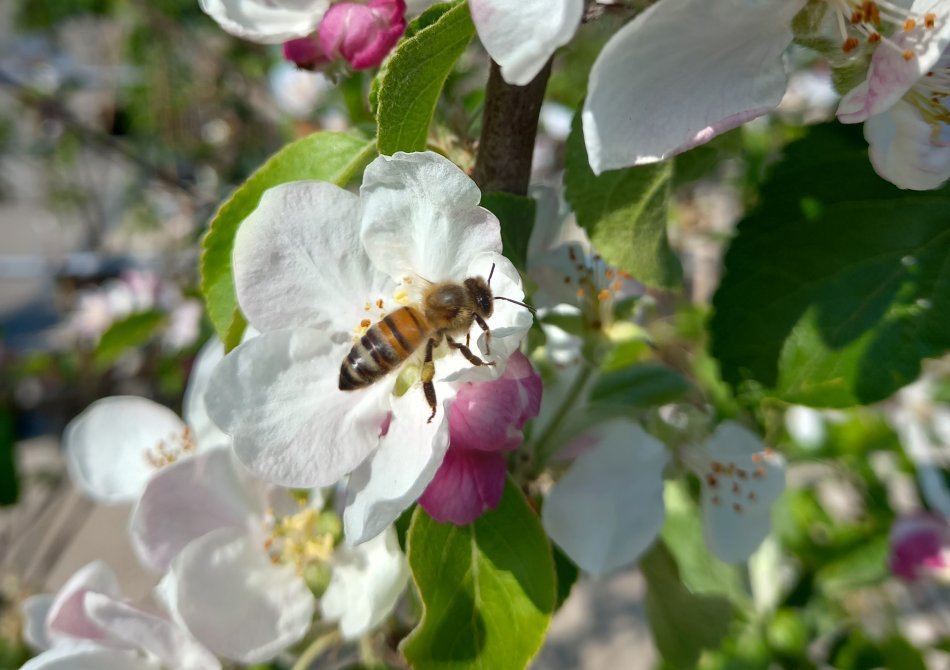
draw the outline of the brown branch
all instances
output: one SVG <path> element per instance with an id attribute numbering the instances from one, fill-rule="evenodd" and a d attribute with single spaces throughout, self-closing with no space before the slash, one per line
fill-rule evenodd
<path id="1" fill-rule="evenodd" d="M 492 61 L 484 106 L 483 122 L 474 174 L 474 179 L 483 192 L 505 192 L 526 196 L 531 174 L 532 159 L 541 105 L 551 70 L 550 60 L 537 76 L 527 86 L 514 86 L 505 82 L 496 63 Z"/>

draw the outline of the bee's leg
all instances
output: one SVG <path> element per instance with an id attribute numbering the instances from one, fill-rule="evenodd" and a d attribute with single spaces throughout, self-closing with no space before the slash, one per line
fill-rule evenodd
<path id="1" fill-rule="evenodd" d="M 494 362 L 485 361 L 476 356 L 467 346 L 457 342 L 447 335 L 446 334 L 446 339 L 450 347 L 453 349 L 459 350 L 469 362 L 476 366 L 480 366 L 484 365 L 491 366 L 495 366 Z"/>
<path id="2" fill-rule="evenodd" d="M 475 321 L 484 332 L 486 336 L 486 355 L 490 355 L 490 350 L 491 332 L 489 327 L 482 317 L 475 313 L 474 317 Z"/>
<path id="3" fill-rule="evenodd" d="M 433 380 L 435 372 L 433 357 L 433 352 L 438 343 L 435 338 L 430 338 L 427 343 L 425 353 L 425 357 L 421 372 L 421 377 L 424 394 L 428 404 L 431 409 L 431 414 L 426 423 L 431 423 L 437 411 L 437 400 Z"/>

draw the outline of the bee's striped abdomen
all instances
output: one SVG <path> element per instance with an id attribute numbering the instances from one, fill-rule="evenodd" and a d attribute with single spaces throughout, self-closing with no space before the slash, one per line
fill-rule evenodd
<path id="1" fill-rule="evenodd" d="M 353 346 L 341 366 L 339 384 L 340 390 L 351 390 L 367 386 L 375 382 L 408 358 L 427 339 L 429 328 L 420 311 L 412 307 L 401 307 L 373 325 Z"/>

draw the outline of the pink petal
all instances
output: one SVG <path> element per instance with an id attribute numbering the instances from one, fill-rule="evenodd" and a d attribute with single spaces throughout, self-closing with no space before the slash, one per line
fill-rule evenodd
<path id="1" fill-rule="evenodd" d="M 505 373 L 496 381 L 466 384 L 459 389 L 457 397 L 449 410 L 451 449 L 463 449 L 489 451 L 508 451 L 518 447 L 522 441 L 521 430 L 528 419 L 537 416 L 540 406 L 542 387 L 541 379 L 524 355 L 517 351 L 509 357 Z"/>
<path id="2" fill-rule="evenodd" d="M 506 459 L 499 453 L 487 453 L 483 451 L 451 448 L 447 453 L 435 477 L 419 500 L 420 505 L 435 520 L 442 523 L 449 522 L 458 525 L 465 525 L 475 520 L 484 512 L 497 506 L 502 494 L 506 477 Z"/>
<path id="3" fill-rule="evenodd" d="M 316 35 L 289 40 L 283 44 L 283 54 L 285 59 L 295 64 L 302 69 L 313 70 L 330 63 L 331 61 L 321 48 L 320 43 Z"/>

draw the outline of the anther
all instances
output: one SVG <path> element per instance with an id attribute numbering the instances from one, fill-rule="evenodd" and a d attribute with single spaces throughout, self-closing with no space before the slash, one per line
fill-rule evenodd
<path id="1" fill-rule="evenodd" d="M 360 327 L 363 328 L 369 328 L 372 323 L 371 320 L 367 319 L 363 319 L 360 323 Z"/>
<path id="2" fill-rule="evenodd" d="M 734 503 L 733 506 L 733 510 L 737 513 L 741 513 L 742 511 L 742 506 L 738 503 Z"/>
<path id="3" fill-rule="evenodd" d="M 871 43 L 876 43 L 881 41 L 882 37 L 880 33 L 874 32 L 875 33 L 871 33 L 868 37 L 868 42 Z"/>
<path id="4" fill-rule="evenodd" d="M 905 61 L 909 61 L 913 59 L 914 58 L 914 54 L 912 50 L 906 50 L 902 52 L 902 57 Z"/>
<path id="5" fill-rule="evenodd" d="M 708 486 L 715 488 L 718 484 L 718 480 L 713 474 L 707 474 L 706 479 Z"/>
<path id="6" fill-rule="evenodd" d="M 383 300 L 384 299 L 377 299 L 376 301 L 376 305 L 378 309 L 383 309 L 385 304 Z"/>
<path id="7" fill-rule="evenodd" d="M 936 14 L 932 13 L 927 13 L 924 18 L 924 23 L 926 28 L 931 29 L 935 27 L 936 18 Z"/>
<path id="8" fill-rule="evenodd" d="M 908 32 L 915 28 L 917 24 L 915 19 L 911 18 L 907 18 L 903 24 L 903 31 Z"/>
<path id="9" fill-rule="evenodd" d="M 842 45 L 842 49 L 844 53 L 850 53 L 856 49 L 859 45 L 859 40 L 855 37 L 848 37 Z"/>
<path id="10" fill-rule="evenodd" d="M 606 289 L 602 289 L 598 294 L 598 299 L 601 301 L 605 301 L 609 299 L 610 297 L 610 292 Z"/>

